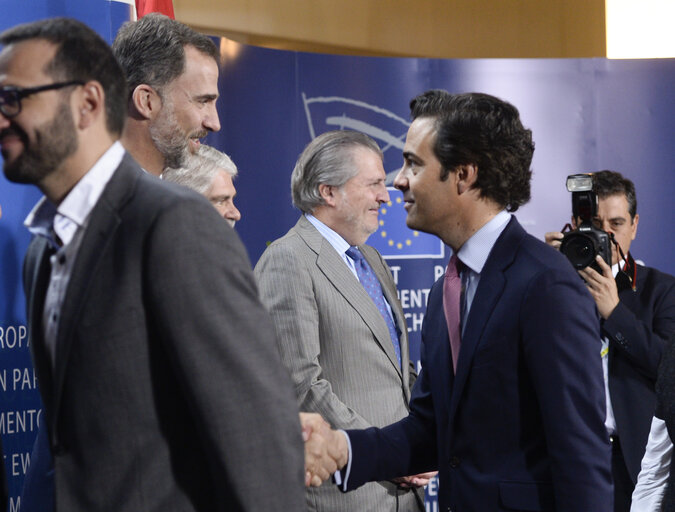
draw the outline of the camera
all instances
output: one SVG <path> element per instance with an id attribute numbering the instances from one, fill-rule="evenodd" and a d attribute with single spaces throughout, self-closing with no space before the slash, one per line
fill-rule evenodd
<path id="1" fill-rule="evenodd" d="M 592 174 L 576 174 L 568 176 L 566 182 L 567 190 L 572 193 L 572 206 L 573 216 L 577 223 L 577 229 L 565 233 L 561 243 L 560 250 L 578 271 L 589 266 L 602 274 L 601 270 L 595 259 L 598 254 L 611 267 L 611 254 L 610 237 L 608 233 L 593 226 L 593 219 L 597 216 L 598 206 L 598 198 L 593 189 L 593 183 Z"/>

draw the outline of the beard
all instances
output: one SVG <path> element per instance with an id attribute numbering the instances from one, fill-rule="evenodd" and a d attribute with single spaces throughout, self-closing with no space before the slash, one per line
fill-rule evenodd
<path id="1" fill-rule="evenodd" d="M 70 109 L 69 104 L 64 102 L 59 107 L 52 120 L 45 123 L 35 130 L 34 142 L 30 141 L 25 131 L 20 126 L 11 126 L 4 131 L 14 134 L 20 138 L 24 148 L 22 153 L 12 162 L 4 161 L 4 174 L 8 180 L 16 183 L 37 184 L 41 182 L 49 175 L 61 166 L 65 159 L 72 155 L 78 148 L 78 142 L 75 126 Z"/>
<path id="2" fill-rule="evenodd" d="M 152 140 L 155 146 L 164 158 L 164 167 L 179 168 L 183 167 L 189 154 L 188 135 L 179 127 L 172 105 L 167 102 L 164 106 L 155 122 L 150 125 L 149 132 Z"/>

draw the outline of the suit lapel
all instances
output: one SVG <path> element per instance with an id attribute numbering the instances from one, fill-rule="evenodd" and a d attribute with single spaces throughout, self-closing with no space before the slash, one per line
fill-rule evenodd
<path id="1" fill-rule="evenodd" d="M 317 255 L 316 265 L 335 288 L 356 311 L 372 332 L 377 342 L 400 374 L 400 370 L 391 340 L 388 329 L 379 311 L 371 298 L 347 266 L 340 256 L 330 244 L 303 215 L 298 222 L 295 227 L 302 238 Z"/>
<path id="2" fill-rule="evenodd" d="M 428 305 L 425 315 L 423 327 L 423 334 L 427 359 L 427 364 L 440 369 L 438 373 L 439 378 L 443 380 L 442 392 L 444 396 L 442 402 L 449 409 L 451 402 L 455 377 L 454 373 L 450 370 L 452 366 L 452 362 L 448 330 L 443 307 L 443 293 L 444 275 L 431 288 L 428 300 Z"/>
<path id="3" fill-rule="evenodd" d="M 513 216 L 492 249 L 480 274 L 480 280 L 469 313 L 463 334 L 451 399 L 450 418 L 453 418 L 469 374 L 475 352 L 482 341 L 483 332 L 504 290 L 506 284 L 505 271 L 512 263 L 516 253 L 515 248 L 521 241 L 525 233 Z"/>
<path id="4" fill-rule="evenodd" d="M 61 310 L 61 317 L 57 336 L 54 378 L 54 411 L 58 411 L 63 384 L 74 337 L 74 330 L 78 323 L 83 308 L 88 301 L 88 289 L 97 272 L 103 270 L 96 268 L 120 223 L 119 210 L 132 195 L 134 186 L 140 169 L 127 153 L 124 158 L 116 170 L 91 213 L 78 250 Z"/>

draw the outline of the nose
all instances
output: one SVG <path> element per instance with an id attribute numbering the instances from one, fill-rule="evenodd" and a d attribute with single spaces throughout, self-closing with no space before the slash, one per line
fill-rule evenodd
<path id="1" fill-rule="evenodd" d="M 215 104 L 213 104 L 208 111 L 202 123 L 203 127 L 207 130 L 213 132 L 219 131 L 221 127 L 217 110 Z"/>
<path id="2" fill-rule="evenodd" d="M 390 197 L 387 188 L 385 184 L 382 184 L 381 188 L 378 195 L 378 202 L 382 203 L 386 203 L 390 201 Z"/>
<path id="3" fill-rule="evenodd" d="M 405 167 L 403 167 L 398 173 L 393 182 L 395 188 L 401 191 L 407 190 L 408 186 L 408 180 Z"/>
<path id="4" fill-rule="evenodd" d="M 234 221 L 239 221 L 241 218 L 241 214 L 239 210 L 232 203 L 232 205 L 226 212 L 224 216 L 226 219 Z"/>

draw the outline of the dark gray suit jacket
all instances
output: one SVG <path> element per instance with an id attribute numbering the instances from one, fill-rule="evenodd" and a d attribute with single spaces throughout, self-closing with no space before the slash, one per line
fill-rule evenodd
<path id="1" fill-rule="evenodd" d="M 190 191 L 146 175 L 129 155 L 125 156 L 90 215 L 65 296 L 56 343 L 56 364 L 53 372 L 42 335 L 41 319 L 49 274 L 48 245 L 44 238 L 35 238 L 28 249 L 24 272 L 33 355 L 45 410 L 55 468 L 56 510 L 69 512 L 299 510 L 303 507 L 303 456 L 297 407 L 289 380 L 276 352 L 273 326 L 260 303 L 247 255 L 237 235 L 204 199 Z"/>

